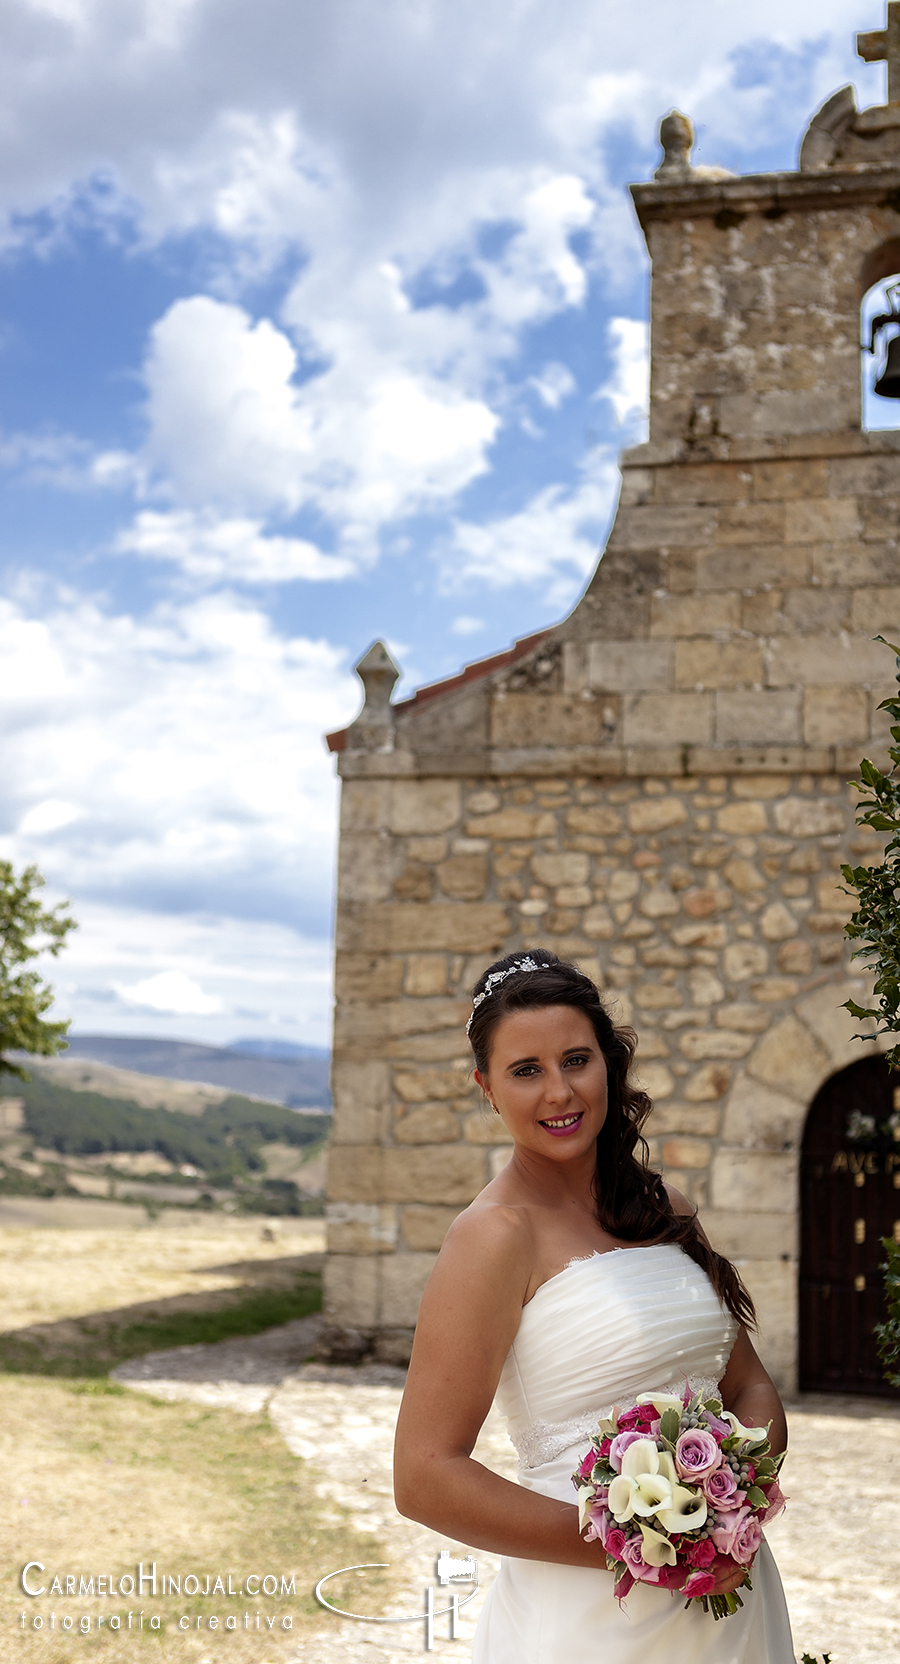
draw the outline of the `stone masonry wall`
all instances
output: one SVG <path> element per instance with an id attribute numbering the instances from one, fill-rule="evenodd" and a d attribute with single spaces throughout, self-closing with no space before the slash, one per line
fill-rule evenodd
<path id="1" fill-rule="evenodd" d="M 639 1032 L 639 1075 L 657 1104 L 649 1127 L 652 1157 L 669 1180 L 699 1205 L 712 1240 L 739 1260 L 760 1307 L 767 1360 L 784 1383 L 792 1378 L 797 1239 L 795 1167 L 803 1119 L 811 1097 L 828 1074 L 863 1054 L 841 1005 L 846 899 L 839 888 L 841 859 L 863 860 L 879 846 L 853 825 L 851 793 L 837 776 L 763 774 L 630 782 L 586 778 L 345 781 L 336 1030 L 335 1141 L 330 1182 L 328 1300 L 333 1317 L 376 1335 L 379 1355 L 396 1358 L 407 1348 L 419 1298 L 448 1224 L 508 1158 L 506 1131 L 481 1107 L 464 1032 L 470 984 L 496 953 L 542 944 L 583 967 Z"/>

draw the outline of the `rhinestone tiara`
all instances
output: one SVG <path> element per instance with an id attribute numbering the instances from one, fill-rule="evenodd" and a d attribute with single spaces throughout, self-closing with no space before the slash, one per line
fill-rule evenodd
<path id="1" fill-rule="evenodd" d="M 466 1033 L 469 1034 L 474 1015 L 481 1003 L 492 994 L 495 986 L 513 974 L 553 968 L 548 962 L 537 962 L 531 955 L 527 955 L 508 968 L 492 973 L 486 980 L 484 989 L 474 996 L 472 1012 L 466 1024 Z M 577 974 L 584 976 L 586 980 L 591 980 L 576 967 L 566 967 L 576 970 Z"/>

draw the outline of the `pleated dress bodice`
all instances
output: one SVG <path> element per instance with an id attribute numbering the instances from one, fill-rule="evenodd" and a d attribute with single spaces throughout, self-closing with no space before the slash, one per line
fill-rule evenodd
<path id="1" fill-rule="evenodd" d="M 616 1404 L 624 1407 L 646 1391 L 683 1391 L 686 1383 L 713 1392 L 724 1371 L 736 1334 L 736 1325 L 719 1300 L 704 1271 L 674 1243 L 612 1250 L 571 1261 L 564 1270 L 541 1285 L 523 1310 L 519 1329 L 504 1365 L 496 1397 L 525 1471 L 547 1463 L 578 1442 L 585 1448 L 598 1420 Z"/>

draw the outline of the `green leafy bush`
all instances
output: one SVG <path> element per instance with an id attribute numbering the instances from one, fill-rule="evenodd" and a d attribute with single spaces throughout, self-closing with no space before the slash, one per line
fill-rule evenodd
<path id="1" fill-rule="evenodd" d="M 853 957 L 863 959 L 874 980 L 874 1005 L 862 1006 L 851 999 L 844 1003 L 856 1020 L 876 1022 L 876 1034 L 900 1034 L 900 697 L 892 697 L 878 706 L 891 716 L 890 772 L 884 774 L 866 757 L 860 765 L 861 789 L 870 793 L 858 806 L 856 822 L 888 835 L 882 863 L 870 867 L 842 865 L 847 892 L 854 895 L 858 904 L 846 928 L 846 935 L 861 946 L 855 947 Z M 889 1238 L 882 1241 L 888 1258 L 883 1265 L 888 1319 L 876 1327 L 879 1355 L 885 1367 L 886 1378 L 892 1386 L 900 1386 L 900 1377 L 895 1368 L 900 1358 L 900 1244 Z M 890 1068 L 900 1068 L 900 1041 L 885 1053 Z M 900 649 L 878 637 L 894 654 L 900 684 Z"/>
<path id="2" fill-rule="evenodd" d="M 22 968 L 43 952 L 55 957 L 61 951 L 68 933 L 77 926 L 62 903 L 51 909 L 43 907 L 38 894 L 45 881 L 36 866 L 28 866 L 17 876 L 11 862 L 0 860 L 0 1072 L 9 1072 L 24 1081 L 28 1078 L 22 1068 L 3 1055 L 9 1051 L 23 1051 L 37 1055 L 52 1055 L 64 1049 L 68 1021 L 47 1022 L 43 1014 L 53 1005 L 53 991 L 35 971 Z"/>
<path id="3" fill-rule="evenodd" d="M 900 1387 L 900 1375 L 895 1368 L 900 1360 L 900 1245 L 891 1238 L 884 1238 L 883 1244 L 888 1258 L 881 1268 L 885 1274 L 885 1292 L 888 1315 L 885 1322 L 876 1326 L 876 1333 L 879 1355 L 885 1367 L 886 1380 L 893 1386 Z"/>
<path id="4" fill-rule="evenodd" d="M 893 720 L 890 731 L 894 744 L 888 749 L 892 767 L 886 775 L 865 757 L 860 764 L 861 783 L 856 789 L 870 793 L 858 805 L 856 823 L 889 835 L 881 864 L 872 867 L 842 865 L 847 892 L 855 896 L 857 905 L 846 928 L 846 936 L 858 944 L 852 956 L 863 960 L 874 981 L 874 1005 L 862 1006 L 850 999 L 844 1005 L 858 1021 L 875 1021 L 877 1034 L 898 1034 L 900 1026 L 900 798 L 900 696 L 884 700 L 878 709 L 887 710 Z M 885 1054 L 890 1068 L 900 1067 L 900 1041 Z M 884 641 L 894 654 L 898 668 L 896 680 L 900 683 L 900 649 Z"/>

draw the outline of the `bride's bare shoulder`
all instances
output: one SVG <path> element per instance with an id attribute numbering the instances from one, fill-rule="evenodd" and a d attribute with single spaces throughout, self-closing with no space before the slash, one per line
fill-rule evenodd
<path id="1" fill-rule="evenodd" d="M 483 1193 L 477 1200 L 456 1217 L 449 1228 L 439 1258 L 439 1263 L 452 1263 L 455 1269 L 464 1266 L 484 1276 L 527 1283 L 534 1255 L 534 1234 L 528 1208 L 491 1198 Z"/>

